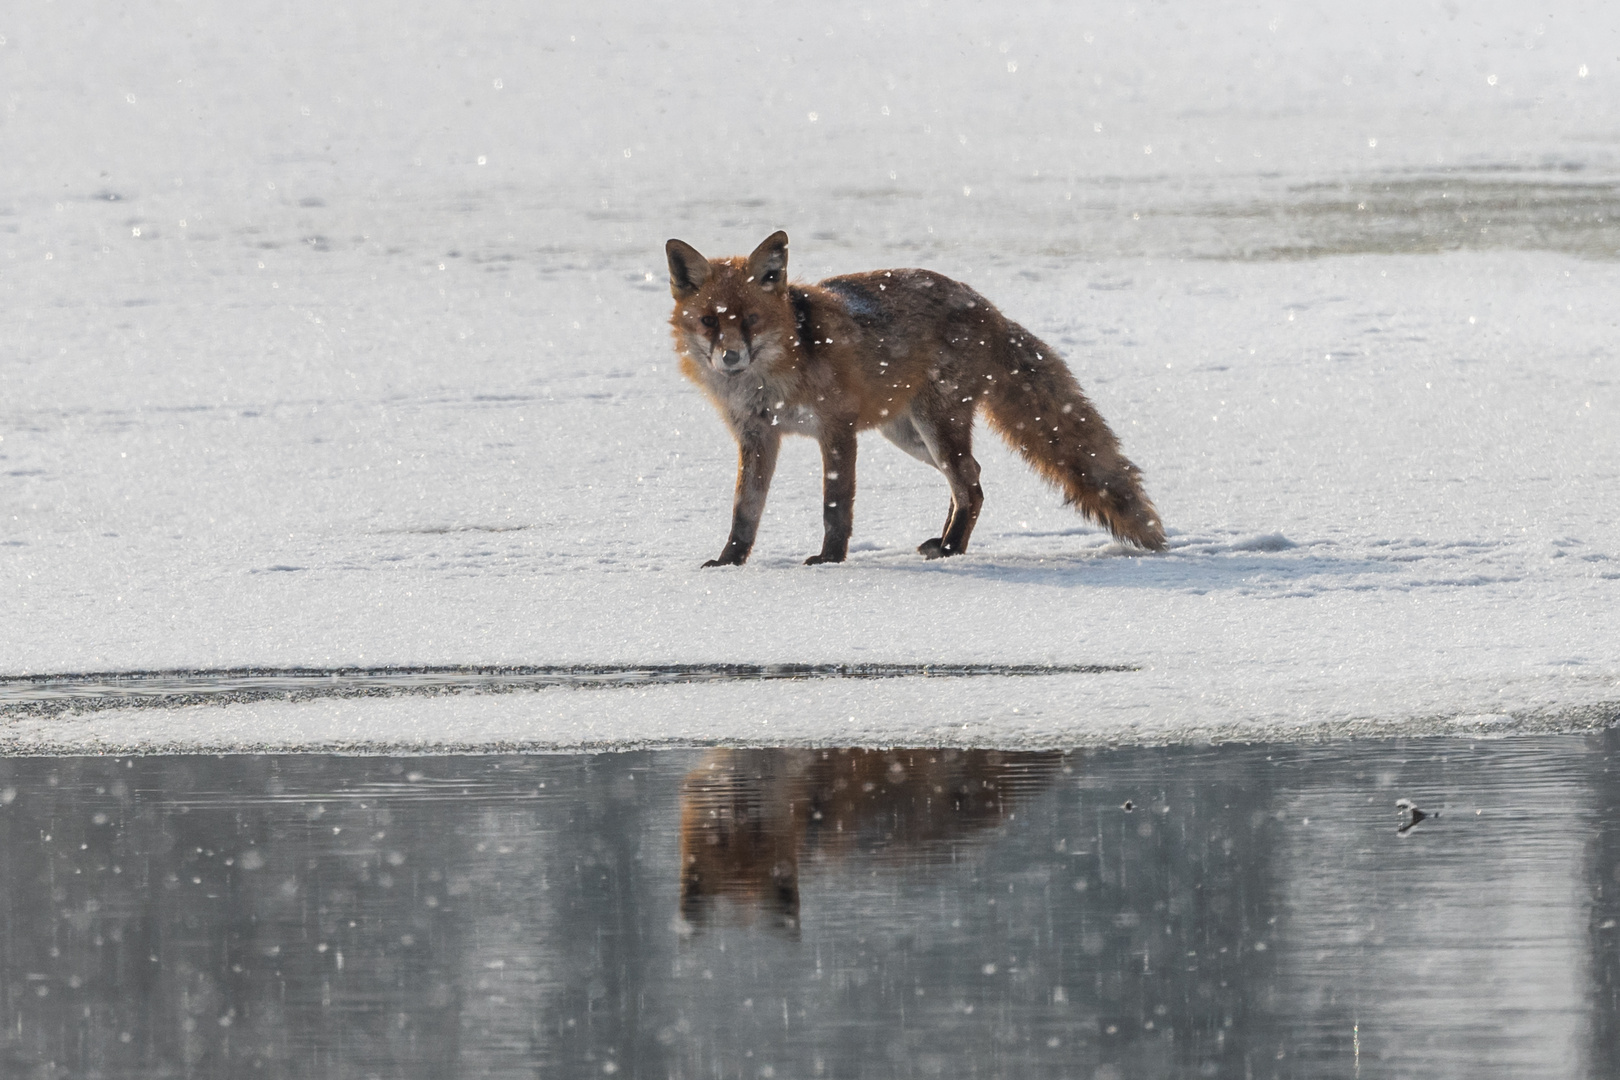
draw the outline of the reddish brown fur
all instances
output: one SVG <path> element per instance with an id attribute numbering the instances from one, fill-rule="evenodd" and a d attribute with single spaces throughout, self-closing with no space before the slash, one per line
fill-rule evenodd
<path id="1" fill-rule="evenodd" d="M 787 236 L 778 231 L 749 256 L 708 260 L 678 239 L 667 244 L 675 306 L 671 324 L 683 372 L 709 394 L 739 442 L 739 469 L 731 535 L 719 558 L 705 565 L 742 563 L 752 546 L 783 431 L 817 437 L 823 450 L 825 535 L 822 552 L 810 563 L 843 561 L 852 529 L 856 432 L 877 427 L 888 439 L 940 470 L 951 487 L 952 503 L 942 533 L 918 549 L 929 558 L 965 552 L 983 497 L 971 448 L 974 413 L 982 406 L 994 428 L 1078 509 L 1122 539 L 1155 551 L 1166 544 L 1157 512 L 1141 487 L 1139 470 L 1121 454 L 1117 440 L 1055 351 L 1013 322 L 968 286 L 927 270 L 901 269 L 832 277 L 812 286 L 786 285 Z"/>

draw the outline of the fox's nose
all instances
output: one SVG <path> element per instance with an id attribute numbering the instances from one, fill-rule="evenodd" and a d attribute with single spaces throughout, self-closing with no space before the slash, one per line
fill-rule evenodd
<path id="1" fill-rule="evenodd" d="M 738 350 L 733 350 L 729 349 L 724 351 L 722 358 L 723 365 L 728 369 L 734 369 L 743 365 L 744 361 L 742 353 Z"/>

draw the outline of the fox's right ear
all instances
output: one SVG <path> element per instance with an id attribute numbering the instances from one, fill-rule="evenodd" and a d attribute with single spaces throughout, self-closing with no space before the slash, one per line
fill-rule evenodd
<path id="1" fill-rule="evenodd" d="M 670 275 L 671 294 L 678 300 L 685 299 L 700 289 L 709 276 L 710 266 L 709 261 L 690 245 L 678 239 L 669 239 L 665 245 Z"/>

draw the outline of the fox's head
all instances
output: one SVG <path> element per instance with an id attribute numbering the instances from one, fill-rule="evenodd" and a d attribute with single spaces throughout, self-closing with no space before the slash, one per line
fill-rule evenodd
<path id="1" fill-rule="evenodd" d="M 717 901 L 733 901 L 732 913 L 748 921 L 758 914 L 766 914 L 781 928 L 796 933 L 799 910 L 798 853 L 802 830 L 794 812 L 795 781 L 781 751 L 719 751 L 710 754 L 707 764 L 689 773 L 682 786 L 680 836 L 681 877 L 680 912 L 687 925 L 695 930 L 711 920 Z"/>
<path id="2" fill-rule="evenodd" d="M 785 232 L 777 230 L 748 256 L 709 260 L 686 242 L 671 238 L 666 245 L 672 295 L 676 302 L 671 321 L 679 348 L 695 362 L 721 374 L 736 375 L 757 364 L 771 365 L 788 348 L 794 329 L 786 278 L 789 240 Z"/>

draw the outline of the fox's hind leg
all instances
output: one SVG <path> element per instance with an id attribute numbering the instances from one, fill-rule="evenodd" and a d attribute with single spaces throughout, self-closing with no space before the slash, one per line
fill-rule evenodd
<path id="1" fill-rule="evenodd" d="M 928 445 L 924 440 L 909 413 L 903 413 L 879 428 L 879 432 L 892 443 L 921 462 L 938 469 L 939 467 Z M 942 530 L 942 535 L 948 531 L 954 504 L 954 499 L 952 508 L 948 509 L 946 523 Z"/>
<path id="2" fill-rule="evenodd" d="M 932 467 L 937 467 L 933 456 L 908 414 L 901 414 L 878 428 L 879 432 L 893 444 L 918 460 Z"/>
<path id="3" fill-rule="evenodd" d="M 949 484 L 951 492 L 951 506 L 940 536 L 926 541 L 916 549 L 929 560 L 965 552 L 983 502 L 983 493 L 979 483 L 980 468 L 972 453 L 972 403 L 964 410 L 952 410 L 940 399 L 926 402 L 916 399 L 908 413 L 912 428 Z"/>

